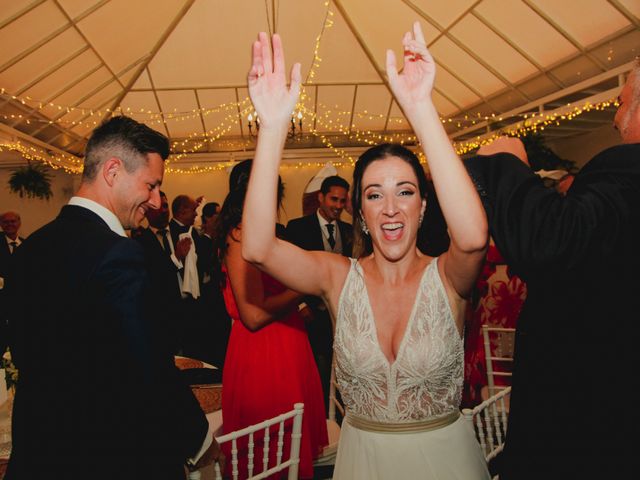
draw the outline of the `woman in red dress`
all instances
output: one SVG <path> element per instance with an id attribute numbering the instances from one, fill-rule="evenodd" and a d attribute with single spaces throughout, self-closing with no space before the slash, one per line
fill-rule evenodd
<path id="1" fill-rule="evenodd" d="M 242 233 L 242 210 L 250 165 L 249 160 L 235 167 L 232 178 L 238 177 L 236 169 L 240 168 L 246 171 L 238 183 L 233 182 L 231 191 L 225 200 L 219 217 L 218 234 L 219 247 L 224 276 L 224 297 L 227 310 L 233 321 L 223 373 L 223 428 L 226 433 L 246 427 L 291 410 L 296 402 L 304 402 L 299 476 L 303 478 L 313 478 L 313 461 L 328 443 L 324 403 L 320 380 L 303 321 L 297 308 L 301 295 L 288 289 L 244 260 L 241 255 Z M 263 467 L 262 433 L 254 436 L 254 474 L 261 472 Z M 247 477 L 247 441 L 238 444 L 239 470 L 240 479 Z M 276 446 L 272 441 L 269 451 L 269 467 L 275 466 Z M 290 446 L 287 439 L 284 446 L 282 462 L 288 459 Z M 278 428 L 276 424 L 270 432 L 270 439 L 277 438 Z M 225 454 L 230 460 L 230 447 L 227 443 Z M 293 425 L 290 420 L 285 426 L 289 431 Z M 232 467 L 227 461 L 228 473 Z"/>

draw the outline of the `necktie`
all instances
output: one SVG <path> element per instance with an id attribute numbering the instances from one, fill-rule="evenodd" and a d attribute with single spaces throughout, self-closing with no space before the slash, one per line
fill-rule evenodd
<path id="1" fill-rule="evenodd" d="M 159 229 L 157 232 L 160 237 L 161 235 L 162 243 L 163 247 L 166 252 L 171 253 L 171 249 L 170 244 L 168 238 L 168 231 L 165 227 L 165 229 Z"/>
<path id="2" fill-rule="evenodd" d="M 333 234 L 334 232 L 334 225 L 332 224 L 328 224 L 326 225 L 328 232 L 329 235 L 328 240 L 329 244 L 332 250 L 335 248 L 335 239 Z"/>
<path id="3" fill-rule="evenodd" d="M 17 248 L 17 243 L 16 241 L 12 241 L 10 242 L 9 242 L 11 253 L 12 254 L 14 253 L 16 248 Z"/>

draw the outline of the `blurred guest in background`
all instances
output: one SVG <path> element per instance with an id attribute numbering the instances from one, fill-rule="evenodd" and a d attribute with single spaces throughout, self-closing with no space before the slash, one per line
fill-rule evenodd
<path id="1" fill-rule="evenodd" d="M 348 257 L 352 255 L 353 237 L 353 229 L 351 225 L 341 220 L 340 217 L 348 199 L 349 183 L 337 175 L 327 177 L 323 180 L 318 195 L 318 210 L 309 215 L 290 220 L 286 228 L 286 239 L 292 243 L 306 250 L 335 252 Z M 333 329 L 331 317 L 323 300 L 319 297 L 307 296 L 301 305 L 302 313 L 308 315 L 306 321 L 309 339 L 320 375 L 324 394 L 325 408 L 329 407 L 329 394 L 333 353 Z"/>
<path id="2" fill-rule="evenodd" d="M 200 247 L 198 255 L 199 269 L 202 275 L 201 288 L 201 298 L 199 302 L 200 317 L 205 329 L 201 334 L 207 346 L 203 348 L 203 355 L 201 359 L 223 369 L 231 327 L 231 320 L 226 310 L 220 282 L 220 267 L 215 243 L 216 225 L 221 206 L 215 202 L 211 202 L 204 205 L 202 212 L 202 231 L 200 237 Z"/>
<path id="3" fill-rule="evenodd" d="M 21 226 L 21 220 L 20 216 L 17 212 L 9 211 L 0 215 L 0 228 L 2 228 L 2 232 L 0 232 L 0 356 L 4 353 L 8 344 L 8 333 L 6 319 L 6 309 L 5 300 L 3 292 L 5 278 L 9 272 L 11 259 L 13 254 L 24 239 L 18 235 L 19 230 Z"/>
<path id="4" fill-rule="evenodd" d="M 234 179 L 239 178 L 225 200 L 219 217 L 217 238 L 224 276 L 224 296 L 227 309 L 233 320 L 223 375 L 223 412 L 225 433 L 245 427 L 289 410 L 295 402 L 304 402 L 305 408 L 302 429 L 302 442 L 300 450 L 300 478 L 313 478 L 313 460 L 328 442 L 325 411 L 320 380 L 303 321 L 297 307 L 302 295 L 287 288 L 243 259 L 241 252 L 243 237 L 243 205 L 252 161 L 245 161 L 237 166 L 243 173 L 231 173 Z M 241 476 L 246 476 L 247 446 L 246 441 L 238 445 Z M 255 458 L 262 458 L 262 437 L 255 436 Z M 282 197 L 283 189 L 280 182 L 278 201 L 279 206 Z M 271 449 L 272 465 L 276 449 Z M 284 452 L 289 452 L 289 446 L 285 445 Z"/>

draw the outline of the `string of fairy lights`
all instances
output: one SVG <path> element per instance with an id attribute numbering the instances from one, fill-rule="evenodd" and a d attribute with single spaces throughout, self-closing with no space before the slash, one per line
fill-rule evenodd
<path id="1" fill-rule="evenodd" d="M 195 119 L 203 119 L 211 115 L 222 115 L 222 119 L 212 129 L 191 133 L 182 139 L 171 143 L 172 154 L 166 163 L 166 173 L 189 174 L 210 172 L 227 169 L 235 163 L 232 153 L 229 161 L 206 165 L 179 166 L 180 161 L 214 143 L 228 150 L 245 151 L 252 146 L 253 136 L 229 139 L 225 138 L 239 123 L 240 119 L 247 119 L 250 130 L 253 123 L 259 129 L 259 120 L 248 96 L 236 102 L 228 102 L 212 107 L 202 107 L 188 111 L 154 112 L 150 110 L 123 107 L 101 110 L 38 101 L 27 96 L 18 98 L 0 87 L 0 96 L 7 101 L 18 102 L 32 109 L 29 114 L 0 114 L 0 118 L 11 123 L 22 121 L 28 124 L 39 122 L 59 125 L 69 129 L 92 129 L 110 115 L 124 115 L 142 117 L 149 126 L 166 125 L 167 121 L 184 122 Z M 416 146 L 417 153 L 422 162 L 427 162 L 417 139 L 410 131 L 392 131 L 383 132 L 359 129 L 354 121 L 383 121 L 400 127 L 408 124 L 404 118 L 372 113 L 333 109 L 317 100 L 313 106 L 310 91 L 322 63 L 320 53 L 323 36 L 334 24 L 334 13 L 326 0 L 323 25 L 315 40 L 312 65 L 303 84 L 299 101 L 292 115 L 292 124 L 295 131 L 295 122 L 307 126 L 306 134 L 320 139 L 323 146 L 331 150 L 339 160 L 331 161 L 335 167 L 353 166 L 356 159 L 345 149 L 335 144 L 333 139 L 337 137 L 343 142 L 368 146 L 385 142 Z M 441 118 L 442 124 L 454 124 L 458 129 L 467 128 L 482 122 L 495 126 L 511 119 L 516 123 L 453 144 L 457 154 L 463 155 L 504 135 L 520 137 L 542 131 L 547 127 L 570 121 L 587 112 L 618 105 L 616 98 L 595 103 L 585 101 L 566 105 L 562 114 L 547 112 L 517 114 L 507 118 L 497 116 L 467 115 L 460 117 Z M 24 159 L 42 162 L 54 169 L 61 169 L 67 173 L 78 174 L 82 172 L 82 159 L 70 154 L 54 152 L 19 141 L 0 140 L 0 151 L 7 150 L 18 152 Z M 54 110 L 65 114 L 57 120 L 36 120 L 31 114 Z M 282 163 L 284 168 L 321 168 L 325 162 Z"/>

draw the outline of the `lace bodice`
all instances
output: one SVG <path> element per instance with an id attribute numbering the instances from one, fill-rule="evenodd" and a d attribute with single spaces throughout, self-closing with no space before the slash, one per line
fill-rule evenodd
<path id="1" fill-rule="evenodd" d="M 402 423 L 426 420 L 453 412 L 459 408 L 463 379 L 463 343 L 457 330 L 445 290 L 439 275 L 436 257 L 426 268 L 421 280 L 406 331 L 399 347 L 396 360 L 390 364 L 379 346 L 377 333 L 361 267 L 354 258 L 339 300 L 334 346 L 337 382 L 348 413 L 380 422 Z"/>

